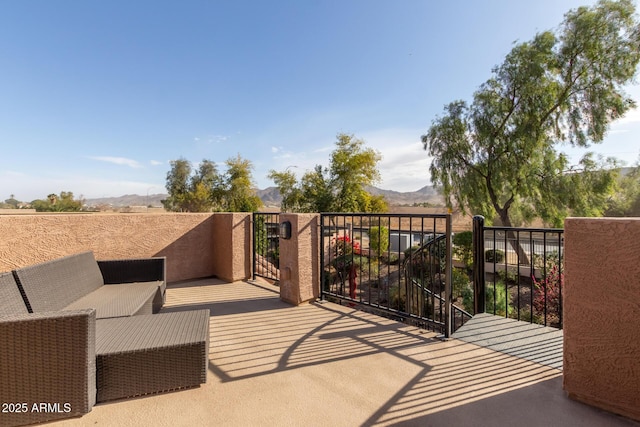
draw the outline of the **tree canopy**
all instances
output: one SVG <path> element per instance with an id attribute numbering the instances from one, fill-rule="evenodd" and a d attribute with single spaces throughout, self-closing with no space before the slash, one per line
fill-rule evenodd
<path id="1" fill-rule="evenodd" d="M 271 169 L 269 176 L 274 182 L 278 188 L 282 197 L 281 207 L 283 211 L 296 212 L 383 212 L 387 210 L 387 204 L 381 196 L 374 196 L 366 191 L 366 187 L 379 181 L 380 177 L 377 165 L 382 156 L 375 150 L 365 147 L 365 142 L 351 135 L 341 133 L 337 135 L 336 148 L 331 154 L 329 168 L 324 168 L 320 165 L 316 165 L 312 171 L 307 171 L 298 182 L 294 173 L 287 170 L 280 172 Z"/>
<path id="2" fill-rule="evenodd" d="M 39 199 L 31 202 L 31 206 L 38 212 L 78 212 L 82 210 L 83 204 L 82 198 L 76 200 L 74 197 L 73 192 L 67 192 L 63 191 L 58 195 L 52 193 L 48 195 L 46 199 Z"/>
<path id="3" fill-rule="evenodd" d="M 640 158 L 635 166 L 627 170 L 626 174 L 619 179 L 619 188 L 615 195 L 610 200 L 605 214 L 608 216 L 621 217 L 636 217 L 640 216 Z"/>
<path id="4" fill-rule="evenodd" d="M 262 201 L 256 194 L 254 189 L 255 187 L 252 176 L 253 165 L 249 160 L 243 159 L 239 154 L 237 157 L 229 159 L 225 162 L 228 167 L 224 181 L 224 185 L 222 193 L 222 198 L 224 210 L 230 212 L 251 212 L 255 211 L 262 206 Z"/>
<path id="5" fill-rule="evenodd" d="M 167 198 L 162 201 L 166 209 L 170 211 L 187 212 L 204 212 L 217 211 L 240 212 L 251 212 L 257 210 L 262 204 L 260 199 L 255 193 L 252 175 L 252 163 L 239 155 L 226 161 L 227 170 L 224 174 L 220 174 L 215 163 L 206 159 L 199 164 L 198 168 L 195 172 L 190 162 L 183 158 L 170 162 L 171 170 L 167 173 L 166 188 L 169 194 Z"/>
<path id="6" fill-rule="evenodd" d="M 615 186 L 616 174 L 613 160 L 597 159 L 588 152 L 578 165 L 571 166 L 566 155 L 556 150 L 556 145 L 563 143 L 584 147 L 603 141 L 611 122 L 623 116 L 636 103 L 625 94 L 623 87 L 634 79 L 640 55 L 640 26 L 635 16 L 635 7 L 631 0 L 602 0 L 592 7 L 581 7 L 566 14 L 563 22 L 556 33 L 548 31 L 537 34 L 532 40 L 515 45 L 502 64 L 494 68 L 491 77 L 473 94 L 473 102 L 455 101 L 446 106 L 443 115 L 435 119 L 422 139 L 425 149 L 434 158 L 430 168 L 432 183 L 441 185 L 450 206 L 456 203 L 464 210 L 483 215 L 490 221 L 497 216 L 505 226 L 524 224 L 537 216 L 558 227 L 569 213 L 586 216 L 601 215 Z"/>

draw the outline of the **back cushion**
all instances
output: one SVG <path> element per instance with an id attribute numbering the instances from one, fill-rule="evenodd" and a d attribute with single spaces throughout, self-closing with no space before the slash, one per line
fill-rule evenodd
<path id="1" fill-rule="evenodd" d="M 56 311 L 62 309 L 76 300 L 103 286 L 103 278 L 92 252 L 85 252 L 73 255 L 20 269 L 15 271 L 18 277 L 20 286 L 26 296 L 31 311 L 35 313 L 47 311 Z"/>
<path id="2" fill-rule="evenodd" d="M 7 315 L 27 314 L 28 312 L 27 308 L 21 295 L 12 273 L 0 273 L 0 316 Z"/>

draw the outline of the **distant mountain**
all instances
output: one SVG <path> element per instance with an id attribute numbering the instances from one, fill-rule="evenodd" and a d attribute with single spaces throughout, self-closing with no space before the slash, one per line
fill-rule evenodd
<path id="1" fill-rule="evenodd" d="M 365 189 L 373 195 L 382 195 L 387 201 L 389 205 L 410 205 L 426 203 L 437 206 L 444 205 L 444 198 L 439 194 L 437 190 L 430 186 L 426 186 L 414 192 L 400 192 L 389 190 L 384 190 L 373 186 L 369 186 Z M 277 187 L 270 187 L 263 190 L 257 190 L 257 194 L 261 199 L 266 207 L 279 207 L 282 199 Z"/>
<path id="2" fill-rule="evenodd" d="M 374 187 L 368 187 L 365 189 L 374 195 L 382 195 L 386 200 L 389 205 L 411 205 L 424 203 L 428 203 L 432 205 L 444 205 L 444 200 L 443 196 L 439 194 L 437 190 L 431 186 L 425 186 L 418 190 L 411 192 L 399 192 L 391 190 L 385 190 Z"/>
<path id="3" fill-rule="evenodd" d="M 265 206 L 270 207 L 279 207 L 281 204 L 282 198 L 277 187 L 269 187 L 265 189 L 257 189 L 256 192 L 262 201 Z"/>
<path id="4" fill-rule="evenodd" d="M 444 199 L 432 186 L 426 186 L 414 192 L 400 192 L 380 189 L 372 186 L 365 189 L 374 195 L 382 195 L 390 205 L 410 205 L 428 203 L 432 205 L 444 205 Z M 140 206 L 145 206 L 162 207 L 161 200 L 166 199 L 168 194 L 138 195 L 125 195 L 118 197 L 110 197 L 90 199 L 85 200 L 86 205 L 94 207 L 103 206 L 116 208 Z M 257 189 L 256 192 L 263 202 L 266 207 L 279 207 L 282 199 L 277 187 L 269 187 L 265 189 Z"/>
<path id="5" fill-rule="evenodd" d="M 125 195 L 118 197 L 110 197 L 90 199 L 85 199 L 85 204 L 92 207 L 107 206 L 117 208 L 125 207 L 142 206 L 163 207 L 161 200 L 166 199 L 168 195 L 166 194 L 159 194 L 139 195 L 134 194 L 132 195 Z"/>

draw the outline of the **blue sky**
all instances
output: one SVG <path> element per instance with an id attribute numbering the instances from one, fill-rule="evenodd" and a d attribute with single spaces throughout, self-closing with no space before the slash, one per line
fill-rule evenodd
<path id="1" fill-rule="evenodd" d="M 419 139 L 447 103 L 457 99 L 469 100 L 517 40 L 529 40 L 536 32 L 557 28 L 568 9 L 595 2 L 567 0 L 515 1 L 511 0 L 395 1 L 362 0 L 268 1 L 155 1 L 4 0 L 0 17 L 0 200 L 13 195 L 27 201 L 68 190 L 87 198 L 163 192 L 170 161 L 182 157 L 196 163 L 205 158 L 220 163 L 239 154 L 253 162 L 256 185 L 261 189 L 273 185 L 266 177 L 270 169 L 282 170 L 290 166 L 299 176 L 317 164 L 326 164 L 339 132 L 352 133 L 382 153 L 380 188 L 411 192 L 429 184 L 429 159 Z M 633 163 L 640 153 L 640 114 L 636 110 L 612 127 L 606 141 L 591 150 Z M 632 87 L 627 91 L 640 101 L 640 88 Z M 581 152 L 562 148 L 577 160 Z"/>

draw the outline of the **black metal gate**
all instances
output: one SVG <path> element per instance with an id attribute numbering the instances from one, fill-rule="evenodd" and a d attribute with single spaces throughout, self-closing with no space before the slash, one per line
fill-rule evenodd
<path id="1" fill-rule="evenodd" d="M 321 294 L 323 298 L 390 317 L 425 328 L 440 332 L 446 337 L 472 316 L 452 304 L 452 266 L 451 215 L 445 214 L 421 215 L 341 213 L 322 213 L 321 218 Z"/>
<path id="2" fill-rule="evenodd" d="M 280 277 L 279 270 L 279 213 L 265 213 L 253 212 L 253 275 L 254 279 L 258 276 L 278 282 Z"/>

